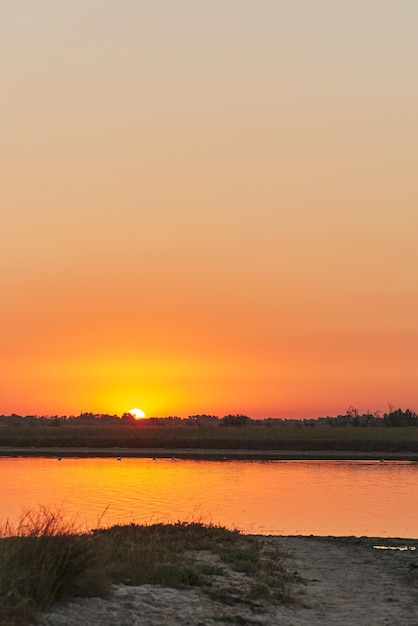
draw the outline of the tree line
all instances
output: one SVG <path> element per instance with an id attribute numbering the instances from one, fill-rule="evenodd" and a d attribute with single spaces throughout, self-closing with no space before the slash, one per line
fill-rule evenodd
<path id="1" fill-rule="evenodd" d="M 135 426 L 139 428 L 156 427 L 166 428 L 175 427 L 256 427 L 263 426 L 318 427 L 322 426 L 339 427 L 418 427 L 418 416 L 416 412 L 408 408 L 404 410 L 390 406 L 388 411 L 382 415 L 378 412 L 372 413 L 361 413 L 351 405 L 343 415 L 301 419 L 295 419 L 272 417 L 261 419 L 255 419 L 243 414 L 229 414 L 222 417 L 208 414 L 189 415 L 186 419 L 177 416 L 159 417 L 153 417 L 137 420 L 129 413 L 125 413 L 121 416 L 108 414 L 82 413 L 77 416 L 57 416 L 20 415 L 13 413 L 9 415 L 0 415 L 0 424 L 17 426 L 24 425 L 38 426 L 42 425 L 58 427 L 76 425 L 84 426 L 105 425 Z"/>

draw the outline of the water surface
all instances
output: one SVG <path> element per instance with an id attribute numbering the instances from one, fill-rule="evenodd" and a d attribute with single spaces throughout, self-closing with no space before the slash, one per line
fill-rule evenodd
<path id="1" fill-rule="evenodd" d="M 84 528 L 90 528 L 134 521 L 140 523 L 196 520 L 236 527 L 245 532 L 267 534 L 344 535 L 418 538 L 418 464 L 405 462 L 341 461 L 211 461 L 152 459 L 66 458 L 59 461 L 49 458 L 0 458 L 1 484 L 0 519 L 17 520 L 23 509 L 41 505 L 61 506 L 68 515 Z"/>

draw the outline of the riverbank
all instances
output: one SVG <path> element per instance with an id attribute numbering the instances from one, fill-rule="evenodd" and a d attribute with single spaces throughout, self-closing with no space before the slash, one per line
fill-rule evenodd
<path id="1" fill-rule="evenodd" d="M 418 462 L 418 452 L 380 451 L 324 450 L 320 451 L 310 450 L 260 450 L 238 449 L 169 448 L 133 448 L 111 447 L 106 448 L 88 447 L 24 447 L 0 446 L 0 457 L 89 458 L 165 458 L 208 460 L 316 460 L 345 461 L 349 460 L 368 461 L 403 461 Z"/>
<path id="2" fill-rule="evenodd" d="M 207 577 L 204 585 L 198 588 L 176 589 L 147 584 L 138 586 L 115 585 L 108 597 L 76 599 L 66 604 L 56 605 L 47 613 L 43 614 L 40 625 L 47 626 L 121 626 L 228 626 L 235 624 L 273 626 L 352 626 L 382 626 L 386 625 L 415 626 L 418 622 L 418 562 L 417 541 L 405 539 L 345 538 L 288 536 L 284 537 L 258 537 L 266 554 L 279 551 L 283 567 L 291 574 L 288 601 L 251 597 L 246 593 L 251 584 L 251 575 L 225 568 L 224 573 Z M 207 553 L 199 553 L 196 557 L 213 563 Z M 402 549 L 378 549 L 373 546 L 397 548 Z"/>

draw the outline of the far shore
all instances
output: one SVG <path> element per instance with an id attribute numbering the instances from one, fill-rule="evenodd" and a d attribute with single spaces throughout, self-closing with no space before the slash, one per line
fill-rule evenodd
<path id="1" fill-rule="evenodd" d="M 24 447 L 0 446 L 0 457 L 29 457 L 86 458 L 90 457 L 105 458 L 138 458 L 206 460 L 249 460 L 306 461 L 310 460 L 315 461 L 395 461 L 418 462 L 418 452 L 358 451 L 325 450 L 319 451 L 278 450 L 219 449 L 179 448 L 129 448 L 111 447 L 107 448 L 87 447 Z"/>

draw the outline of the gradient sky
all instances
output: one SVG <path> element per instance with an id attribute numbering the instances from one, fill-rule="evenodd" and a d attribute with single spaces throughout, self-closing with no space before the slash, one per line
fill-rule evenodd
<path id="1" fill-rule="evenodd" d="M 77 414 L 81 411 L 121 413 L 137 405 L 149 416 L 242 413 L 253 416 L 307 417 L 343 413 L 350 404 L 362 410 L 387 410 L 387 404 L 417 409 L 418 355 L 418 75 L 417 0 L 122 0 L 14 0 L 0 5 L 1 148 L 0 153 L 1 300 L 0 413 Z"/>

